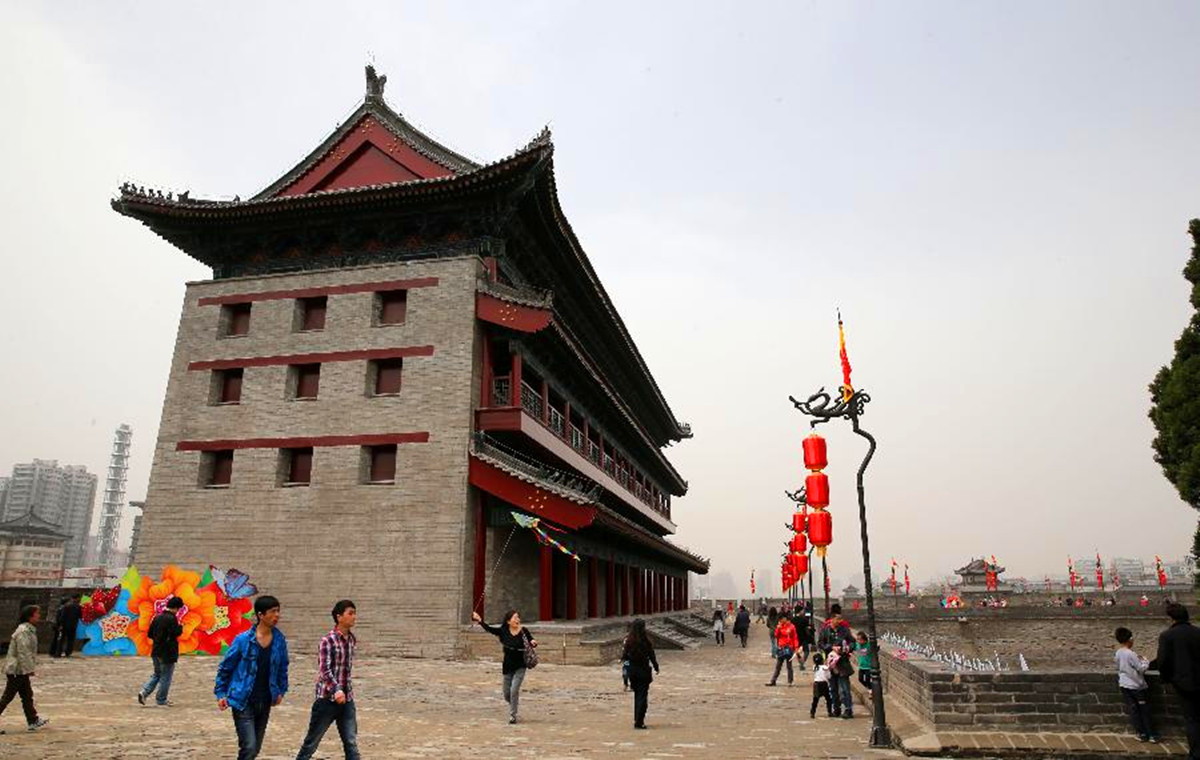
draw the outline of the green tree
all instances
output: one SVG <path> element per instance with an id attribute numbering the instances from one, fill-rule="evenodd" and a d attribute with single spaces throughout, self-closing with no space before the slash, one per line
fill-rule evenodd
<path id="1" fill-rule="evenodd" d="M 1200 219 L 1192 219 L 1188 227 L 1195 246 L 1182 274 L 1192 285 L 1190 300 L 1195 312 L 1175 345 L 1175 354 L 1169 366 L 1162 367 L 1149 387 L 1152 403 L 1149 415 L 1158 433 L 1152 443 L 1155 461 L 1161 465 L 1165 476 L 1175 487 L 1183 500 L 1195 509 L 1200 510 Z M 1200 561 L 1200 524 L 1193 543 L 1193 555 Z M 1194 580 L 1200 586 L 1200 572 Z"/>

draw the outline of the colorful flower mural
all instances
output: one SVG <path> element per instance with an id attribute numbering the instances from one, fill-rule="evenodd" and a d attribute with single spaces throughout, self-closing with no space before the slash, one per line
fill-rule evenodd
<path id="1" fill-rule="evenodd" d="M 81 602 L 85 610 L 92 604 L 91 620 L 81 622 L 77 631 L 77 638 L 87 640 L 80 652 L 85 655 L 137 655 L 137 649 L 133 641 L 127 637 L 126 631 L 134 619 L 125 613 L 131 593 L 126 589 L 117 586 L 117 595 L 111 605 L 104 605 L 111 610 L 103 615 L 96 614 L 100 606 L 95 603 L 99 594 L 94 594 Z"/>
<path id="2" fill-rule="evenodd" d="M 252 607 L 254 602 L 249 598 L 229 599 L 216 580 L 201 589 L 205 591 L 212 591 L 216 596 L 213 625 L 201 632 L 198 645 L 199 650 L 212 655 L 219 655 L 230 645 L 236 636 L 252 627 L 253 623 Z"/>
<path id="3" fill-rule="evenodd" d="M 77 638 L 87 639 L 81 651 L 84 655 L 149 655 L 152 647 L 148 634 L 150 623 L 156 615 L 165 610 L 168 601 L 175 596 L 183 600 L 183 607 L 176 613 L 184 631 L 179 640 L 181 654 L 221 654 L 237 635 L 249 629 L 253 624 L 251 595 L 258 591 L 245 574 L 233 569 L 222 571 L 210 565 L 203 575 L 171 565 L 165 567 L 157 580 L 150 576 L 141 576 L 135 567 L 129 567 L 118 586 L 108 589 L 98 589 L 81 600 L 83 615 L 77 631 Z"/>
<path id="4" fill-rule="evenodd" d="M 185 605 L 176 613 L 184 633 L 179 639 L 179 650 L 182 655 L 196 650 L 199 643 L 199 633 L 197 629 L 206 630 L 215 623 L 214 611 L 217 596 L 210 590 L 198 591 L 201 579 L 199 574 L 170 565 L 165 568 L 159 581 L 155 582 L 149 577 L 142 577 L 139 587 L 132 594 L 126 608 L 138 618 L 128 627 L 127 634 L 137 647 L 139 654 L 150 655 L 152 644 L 147 634 L 151 622 L 156 615 L 166 609 L 167 602 L 174 597 L 179 597 Z"/>

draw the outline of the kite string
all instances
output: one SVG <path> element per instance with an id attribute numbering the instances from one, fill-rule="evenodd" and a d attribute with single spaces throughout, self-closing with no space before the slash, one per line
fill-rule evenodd
<path id="1" fill-rule="evenodd" d="M 506 551 L 508 545 L 512 537 L 517 532 L 517 526 L 513 525 L 491 571 L 486 579 L 483 591 L 472 607 L 473 611 L 478 611 L 479 605 L 486 596 L 487 589 Z"/>

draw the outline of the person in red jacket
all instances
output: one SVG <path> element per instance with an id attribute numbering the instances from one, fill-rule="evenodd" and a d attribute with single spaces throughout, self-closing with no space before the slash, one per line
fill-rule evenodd
<path id="1" fill-rule="evenodd" d="M 799 639 L 794 625 L 789 617 L 782 615 L 773 633 L 776 641 L 776 663 L 773 675 L 767 686 L 775 686 L 782 668 L 786 662 L 789 687 L 793 682 L 793 669 L 791 660 L 799 646 Z"/>

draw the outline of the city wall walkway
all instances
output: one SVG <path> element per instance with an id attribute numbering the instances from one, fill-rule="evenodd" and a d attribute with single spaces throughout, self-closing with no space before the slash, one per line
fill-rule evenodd
<path id="1" fill-rule="evenodd" d="M 869 718 L 861 711 L 851 720 L 808 718 L 811 676 L 799 673 L 795 687 L 764 688 L 772 667 L 764 627 L 756 624 L 749 648 L 742 650 L 732 636 L 724 648 L 707 645 L 695 651 L 660 651 L 662 672 L 651 688 L 647 731 L 632 729 L 632 694 L 623 692 L 619 664 L 597 667 L 556 665 L 547 661 L 528 674 L 521 700 L 521 723 L 510 727 L 501 694 L 499 662 L 361 659 L 355 671 L 360 747 L 364 758 L 564 757 L 671 758 L 748 757 L 901 758 L 900 751 L 867 749 Z M 217 659 L 187 657 L 177 667 L 170 708 L 139 707 L 134 695 L 150 672 L 149 658 L 75 658 L 65 660 L 40 659 L 35 685 L 39 711 L 53 722 L 42 733 L 25 733 L 19 705 L 14 702 L 0 719 L 1 757 L 183 760 L 187 758 L 229 758 L 237 755 L 231 715 L 217 711 L 211 692 Z M 272 760 L 294 757 L 307 726 L 315 667 L 315 658 L 294 657 L 289 697 L 273 713 L 261 759 Z M 329 730 L 317 757 L 341 758 L 341 747 L 335 730 Z"/>

